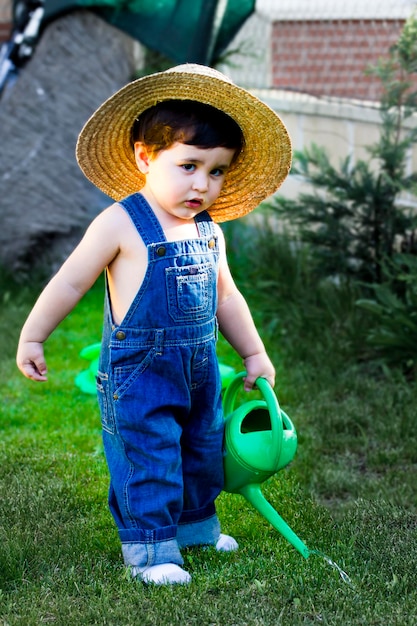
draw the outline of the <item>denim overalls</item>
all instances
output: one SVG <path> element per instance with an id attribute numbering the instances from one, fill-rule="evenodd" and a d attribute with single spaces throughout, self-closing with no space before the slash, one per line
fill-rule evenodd
<path id="1" fill-rule="evenodd" d="M 120 203 L 128 213 L 148 249 L 148 268 L 143 282 L 122 323 L 118 327 L 113 323 L 108 292 L 106 292 L 103 338 L 98 377 L 98 391 L 103 430 L 104 447 L 110 474 L 109 506 L 118 528 L 125 564 L 141 567 L 163 563 L 183 563 L 179 548 L 187 545 L 216 543 L 220 529 L 213 502 L 223 488 L 223 418 L 221 404 L 221 382 L 216 354 L 217 321 L 215 316 L 217 304 L 218 243 L 211 217 L 205 212 L 195 218 L 199 234 L 197 239 L 168 242 L 158 221 L 149 205 L 140 194 L 133 194 Z"/>

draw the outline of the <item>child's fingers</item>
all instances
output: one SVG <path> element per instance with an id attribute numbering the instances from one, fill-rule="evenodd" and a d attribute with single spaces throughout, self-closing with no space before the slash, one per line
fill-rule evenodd
<path id="1" fill-rule="evenodd" d="M 246 391 L 250 391 L 253 389 L 256 379 L 255 377 L 248 375 L 244 378 L 244 390 Z"/>
<path id="2" fill-rule="evenodd" d="M 255 382 L 258 377 L 252 377 L 248 375 L 248 376 L 244 378 L 244 390 L 246 391 L 250 391 L 255 388 L 256 388 Z M 268 381 L 272 388 L 275 386 L 275 376 L 260 376 Z"/>
<path id="3" fill-rule="evenodd" d="M 37 381 L 47 381 L 47 369 L 46 364 L 44 360 L 40 360 L 35 362 L 33 361 L 27 362 L 22 364 L 21 370 L 24 375 L 28 378 Z"/>

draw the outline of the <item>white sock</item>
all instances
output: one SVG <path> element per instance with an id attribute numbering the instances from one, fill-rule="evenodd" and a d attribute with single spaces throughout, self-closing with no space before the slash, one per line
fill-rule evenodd
<path id="1" fill-rule="evenodd" d="M 224 534 L 220 534 L 219 538 L 216 544 L 216 550 L 225 552 L 234 551 L 238 549 L 238 544 L 234 538 L 230 536 Z"/>
<path id="2" fill-rule="evenodd" d="M 133 577 L 141 578 L 146 583 L 153 583 L 158 585 L 169 584 L 187 584 L 191 582 L 191 576 L 178 565 L 171 563 L 166 563 L 147 567 L 144 568 L 132 567 L 131 571 Z"/>

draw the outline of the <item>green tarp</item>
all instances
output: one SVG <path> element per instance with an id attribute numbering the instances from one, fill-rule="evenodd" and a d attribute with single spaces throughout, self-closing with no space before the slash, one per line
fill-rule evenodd
<path id="1" fill-rule="evenodd" d="M 176 63 L 193 62 L 212 65 L 228 45 L 244 22 L 255 11 L 255 0 L 45 0 L 45 20 L 50 21 L 60 14 L 81 7 L 89 7 L 110 23 L 127 33 L 150 49 L 156 50 Z"/>

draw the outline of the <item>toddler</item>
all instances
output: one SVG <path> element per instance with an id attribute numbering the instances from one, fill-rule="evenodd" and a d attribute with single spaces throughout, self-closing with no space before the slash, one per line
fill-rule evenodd
<path id="1" fill-rule="evenodd" d="M 188 583 L 192 578 L 182 567 L 181 547 L 210 544 L 225 552 L 238 548 L 235 539 L 221 533 L 214 503 L 223 486 L 223 423 L 220 376 L 215 347 L 218 329 L 243 359 L 246 372 L 244 387 L 248 392 L 258 377 L 265 377 L 273 387 L 275 372 L 244 299 L 234 283 L 228 266 L 223 235 L 218 223 L 245 215 L 279 187 L 289 172 L 292 150 L 284 124 L 268 106 L 215 70 L 190 63 L 131 82 L 111 97 L 94 113 L 81 132 L 77 144 L 77 159 L 87 178 L 116 201 L 95 218 L 77 247 L 44 289 L 22 328 L 17 355 L 17 366 L 26 377 L 36 381 L 48 380 L 43 343 L 104 271 L 106 290 L 102 345 L 97 382 L 105 452 L 110 474 L 109 506 L 118 529 L 124 561 L 135 578 L 157 584 Z"/>

